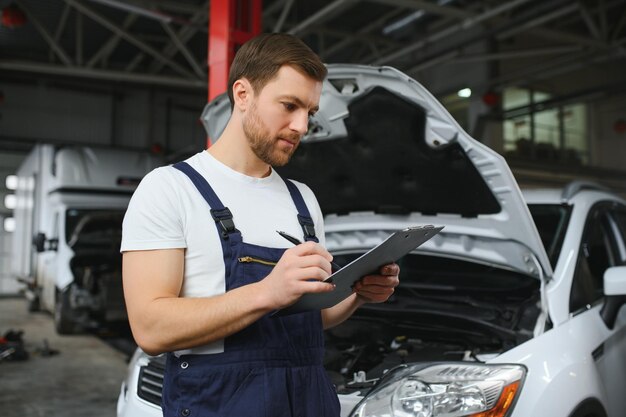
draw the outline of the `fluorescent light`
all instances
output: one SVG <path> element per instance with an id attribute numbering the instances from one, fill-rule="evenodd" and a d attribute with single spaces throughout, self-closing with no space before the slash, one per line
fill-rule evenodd
<path id="1" fill-rule="evenodd" d="M 460 90 L 457 93 L 458 96 L 463 98 L 467 98 L 471 97 L 472 92 L 470 88 L 464 88 Z"/>
<path id="2" fill-rule="evenodd" d="M 15 230 L 15 219 L 12 217 L 8 217 L 4 219 L 4 230 L 7 232 L 14 232 Z"/>
<path id="3" fill-rule="evenodd" d="M 15 209 L 17 200 L 15 194 L 6 194 L 4 198 L 4 204 L 7 209 L 11 210 Z"/>
<path id="4" fill-rule="evenodd" d="M 382 29 L 383 34 L 387 35 L 404 27 L 408 25 L 412 22 L 417 20 L 422 17 L 425 13 L 422 9 L 412 13 L 402 18 L 397 21 L 392 23 Z"/>
<path id="5" fill-rule="evenodd" d="M 420 19 L 427 13 L 422 10 L 418 10 L 410 14 L 395 21 L 384 27 L 382 31 L 384 35 L 388 35 L 393 32 L 397 31 L 405 27 L 411 23 Z M 438 5 L 442 6 L 446 5 L 455 1 L 456 0 L 438 0 L 437 3 Z"/>
<path id="6" fill-rule="evenodd" d="M 5 184 L 7 189 L 10 190 L 16 190 L 18 185 L 18 177 L 15 175 L 8 175 L 5 180 Z"/>

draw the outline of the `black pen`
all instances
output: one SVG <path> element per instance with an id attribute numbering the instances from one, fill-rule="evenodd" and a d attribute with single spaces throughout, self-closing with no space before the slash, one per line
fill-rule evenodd
<path id="1" fill-rule="evenodd" d="M 278 234 L 282 237 L 287 240 L 291 243 L 295 245 L 298 245 L 302 243 L 300 240 L 289 234 L 285 232 L 281 231 L 277 231 Z M 341 267 L 335 263 L 331 261 L 331 270 L 333 273 L 338 271 Z M 329 282 L 333 282 L 331 281 L 326 281 Z"/>

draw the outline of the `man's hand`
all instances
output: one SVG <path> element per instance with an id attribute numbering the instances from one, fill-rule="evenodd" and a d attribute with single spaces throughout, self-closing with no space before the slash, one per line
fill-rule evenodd
<path id="1" fill-rule="evenodd" d="M 396 263 L 383 266 L 380 270 L 380 275 L 371 275 L 365 276 L 355 283 L 354 290 L 358 298 L 365 302 L 372 303 L 380 303 L 386 301 L 393 293 L 395 288 L 399 283 L 399 276 L 400 268 Z"/>
<path id="2" fill-rule="evenodd" d="M 331 291 L 336 287 L 332 284 L 320 282 L 329 277 L 331 273 L 331 265 L 332 255 L 322 246 L 313 242 L 306 242 L 285 251 L 283 255 L 270 274 L 258 283 L 264 292 L 271 307 L 277 309 L 291 305 L 306 293 L 319 293 Z"/>

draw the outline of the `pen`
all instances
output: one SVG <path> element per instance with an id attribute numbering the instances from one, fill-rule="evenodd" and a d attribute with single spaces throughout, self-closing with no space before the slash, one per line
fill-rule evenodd
<path id="1" fill-rule="evenodd" d="M 298 245 L 302 243 L 300 240 L 285 232 L 281 231 L 277 231 L 278 234 L 282 237 L 287 240 L 291 243 L 295 245 Z M 334 262 L 331 261 L 331 269 L 333 273 L 338 271 L 341 267 Z M 331 282 L 333 281 L 329 281 L 327 282 Z"/>

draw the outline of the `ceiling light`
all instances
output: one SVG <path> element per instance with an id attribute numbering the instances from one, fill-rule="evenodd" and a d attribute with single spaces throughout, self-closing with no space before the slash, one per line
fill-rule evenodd
<path id="1" fill-rule="evenodd" d="M 389 35 L 389 34 L 405 27 L 411 23 L 420 19 L 427 13 L 422 10 L 418 10 L 402 18 L 384 27 L 382 31 L 384 35 Z M 436 5 L 442 6 L 446 5 L 455 1 L 456 0 L 438 0 Z"/>
<path id="2" fill-rule="evenodd" d="M 8 217 L 4 219 L 4 230 L 7 232 L 14 232 L 15 230 L 15 219 L 12 217 Z"/>
<path id="3" fill-rule="evenodd" d="M 470 88 L 464 88 L 460 90 L 457 93 L 458 96 L 463 98 L 467 98 L 471 97 L 472 92 Z"/>
<path id="4" fill-rule="evenodd" d="M 422 17 L 425 13 L 422 9 L 412 13 L 398 20 L 383 28 L 383 34 L 387 35 L 402 28 L 406 26 L 412 22 Z"/>
<path id="5" fill-rule="evenodd" d="M 6 194 L 4 198 L 4 204 L 7 209 L 11 210 L 15 209 L 16 205 L 16 198 L 15 194 Z"/>
<path id="6" fill-rule="evenodd" d="M 7 189 L 10 190 L 15 190 L 17 189 L 18 181 L 18 177 L 15 175 L 8 175 L 5 180 L 5 184 Z"/>

